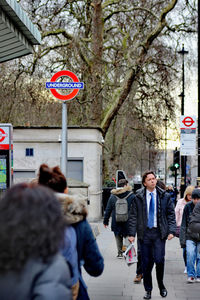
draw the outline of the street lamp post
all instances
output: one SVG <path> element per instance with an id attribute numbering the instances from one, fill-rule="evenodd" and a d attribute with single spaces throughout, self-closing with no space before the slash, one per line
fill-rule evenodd
<path id="1" fill-rule="evenodd" d="M 184 95 L 185 86 L 185 82 L 184 65 L 184 55 L 189 53 L 184 48 L 184 43 L 182 46 L 182 50 L 177 52 L 182 55 L 182 91 L 180 95 L 181 99 L 181 115 L 184 115 L 184 101 L 185 93 Z M 181 196 L 182 198 L 186 187 L 186 165 L 187 157 L 185 156 L 181 156 L 181 188 L 180 193 L 181 191 Z"/>

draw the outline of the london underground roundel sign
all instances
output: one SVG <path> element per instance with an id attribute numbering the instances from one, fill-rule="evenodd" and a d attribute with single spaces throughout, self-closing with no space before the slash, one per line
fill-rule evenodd
<path id="1" fill-rule="evenodd" d="M 189 129 L 196 130 L 197 125 L 196 122 L 196 116 L 194 116 L 182 115 L 180 118 L 180 129 Z"/>
<path id="2" fill-rule="evenodd" d="M 183 122 L 183 124 L 187 127 L 191 127 L 194 123 L 194 121 L 192 117 L 188 116 L 184 118 L 182 122 Z"/>
<path id="3" fill-rule="evenodd" d="M 46 82 L 46 88 L 50 89 L 51 92 L 57 99 L 65 101 L 73 99 L 73 98 L 78 94 L 79 90 L 84 88 L 84 83 L 79 81 L 78 77 L 72 72 L 68 70 L 63 70 L 54 74 L 51 79 L 50 82 Z M 71 89 L 72 91 L 68 94 L 67 95 L 63 95 L 58 92 L 57 93 L 57 89 Z M 67 82 L 57 82 L 56 80 L 61 77 L 68 77 L 73 81 Z"/>
<path id="4" fill-rule="evenodd" d="M 7 136 L 7 135 L 4 130 L 5 129 L 0 128 L 0 142 L 3 142 L 4 140 Z"/>

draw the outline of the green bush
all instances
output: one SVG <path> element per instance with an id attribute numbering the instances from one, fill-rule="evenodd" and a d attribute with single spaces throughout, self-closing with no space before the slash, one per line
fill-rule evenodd
<path id="1" fill-rule="evenodd" d="M 116 185 L 114 181 L 112 180 L 105 180 L 103 186 L 106 187 L 115 187 Z"/>

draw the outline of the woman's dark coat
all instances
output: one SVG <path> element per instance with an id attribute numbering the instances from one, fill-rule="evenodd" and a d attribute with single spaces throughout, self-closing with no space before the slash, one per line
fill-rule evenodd
<path id="1" fill-rule="evenodd" d="M 88 274 L 95 277 L 101 275 L 103 271 L 104 267 L 104 260 L 100 252 L 95 238 L 94 237 L 91 227 L 86 219 L 87 213 L 86 202 L 83 200 L 74 199 L 65 194 L 59 194 L 58 192 L 57 196 L 62 205 L 64 215 L 68 223 L 75 229 L 77 238 L 78 267 L 79 269 L 79 281 L 80 285 L 79 292 L 77 300 L 88 300 L 89 298 L 87 291 L 87 287 L 84 281 L 82 276 L 81 267 L 83 266 Z"/>
<path id="2" fill-rule="evenodd" d="M 85 220 L 78 222 L 73 225 L 75 229 L 77 236 L 77 242 L 78 262 L 79 266 L 80 278 L 79 277 L 80 283 L 79 294 L 77 300 L 85 300 L 89 299 L 87 292 L 87 287 L 84 282 L 82 277 L 81 270 L 81 266 L 83 265 L 85 270 L 89 275 L 97 277 L 98 276 L 102 274 L 104 267 L 104 261 L 99 249 L 90 226 L 87 220 L 85 218 Z"/>
<path id="3" fill-rule="evenodd" d="M 71 291 L 71 281 L 70 272 L 68 267 L 63 257 L 58 254 L 53 257 L 48 263 L 44 263 L 40 260 L 32 259 L 28 261 L 21 272 L 16 272 L 10 271 L 6 273 L 0 275 L 0 299 L 3 300 L 72 300 Z"/>
<path id="4" fill-rule="evenodd" d="M 174 207 L 169 194 L 165 191 L 158 187 L 156 187 L 157 195 L 157 222 L 159 230 L 161 235 L 161 239 L 166 239 L 169 234 L 175 235 L 176 229 L 176 223 L 175 216 Z M 137 232 L 138 239 L 143 240 L 144 232 L 147 227 L 148 218 L 147 214 L 146 193 L 146 188 L 142 188 L 136 192 L 135 198 L 131 207 L 128 226 L 128 230 L 129 236 L 135 237 Z"/>
<path id="5" fill-rule="evenodd" d="M 125 238 L 128 234 L 128 222 L 116 222 L 116 216 L 115 218 L 116 211 L 115 206 L 117 199 L 117 197 L 122 198 L 126 197 L 129 193 L 131 195 L 126 198 L 127 199 L 128 207 L 128 211 L 130 211 L 130 209 L 132 202 L 134 198 L 134 194 L 132 193 L 132 189 L 130 186 L 126 186 L 121 189 L 114 189 L 111 191 L 111 195 L 108 201 L 104 215 L 104 219 L 103 223 L 104 225 L 108 225 L 110 216 L 112 215 L 111 229 L 114 233 L 118 235 L 120 234 L 124 236 Z"/>

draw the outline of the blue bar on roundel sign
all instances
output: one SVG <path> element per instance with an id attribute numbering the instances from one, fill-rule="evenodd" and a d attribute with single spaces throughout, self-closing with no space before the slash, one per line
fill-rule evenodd
<path id="1" fill-rule="evenodd" d="M 46 82 L 46 88 L 53 89 L 83 89 L 84 87 L 84 83 L 82 82 Z"/>

